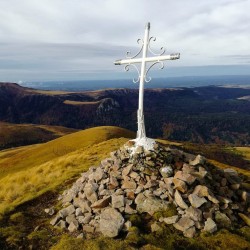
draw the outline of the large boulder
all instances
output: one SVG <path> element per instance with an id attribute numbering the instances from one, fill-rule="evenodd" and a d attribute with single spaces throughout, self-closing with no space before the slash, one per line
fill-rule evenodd
<path id="1" fill-rule="evenodd" d="M 120 212 L 113 208 L 106 208 L 101 212 L 100 219 L 100 230 L 103 235 L 109 237 L 116 237 L 119 233 L 122 228 L 124 223 L 124 219 Z"/>

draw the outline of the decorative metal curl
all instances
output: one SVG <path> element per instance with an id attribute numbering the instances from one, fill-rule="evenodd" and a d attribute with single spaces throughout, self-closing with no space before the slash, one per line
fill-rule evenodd
<path id="1" fill-rule="evenodd" d="M 164 63 L 162 61 L 158 61 L 154 63 L 153 63 L 147 70 L 145 74 L 145 81 L 146 83 L 150 82 L 152 78 L 147 76 L 148 73 L 151 68 L 155 65 L 159 63 L 160 65 L 159 69 L 163 69 L 164 67 Z"/>
<path id="2" fill-rule="evenodd" d="M 153 36 L 149 38 L 148 45 L 148 49 L 152 54 L 156 56 L 160 56 L 164 54 L 166 50 L 164 49 L 166 48 L 162 47 L 159 49 L 163 52 L 159 53 L 159 54 L 154 52 L 150 46 L 150 44 L 151 40 L 155 42 L 156 41 L 156 37 L 153 37 Z"/>
<path id="3" fill-rule="evenodd" d="M 130 66 L 133 66 L 137 72 L 138 74 L 137 80 L 136 78 L 133 78 L 133 82 L 136 83 L 138 83 L 140 79 L 140 73 L 136 65 L 132 64 L 128 64 L 126 65 L 125 65 L 124 69 L 125 71 L 129 71 L 130 70 Z"/>
<path id="4" fill-rule="evenodd" d="M 141 47 L 137 54 L 133 56 L 130 56 L 131 52 L 129 51 L 126 52 L 126 58 L 131 59 L 132 59 L 138 56 L 141 52 L 143 48 L 144 41 L 142 39 L 138 39 L 137 42 L 140 46 L 140 42 L 141 44 L 142 42 Z"/>

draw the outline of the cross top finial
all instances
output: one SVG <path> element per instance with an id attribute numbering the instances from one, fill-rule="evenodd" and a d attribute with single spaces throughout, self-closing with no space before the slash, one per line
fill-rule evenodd
<path id="1" fill-rule="evenodd" d="M 136 140 L 137 145 L 145 146 L 147 143 L 153 146 L 152 140 L 146 137 L 145 127 L 144 123 L 143 106 L 144 82 L 148 82 L 152 79 L 150 77 L 146 77 L 149 71 L 155 64 L 160 64 L 160 69 L 164 69 L 164 65 L 163 61 L 168 60 L 172 60 L 179 59 L 180 55 L 179 53 L 167 55 L 164 55 L 165 51 L 164 47 L 160 48 L 161 52 L 157 54 L 151 49 L 150 44 L 151 41 L 156 41 L 155 37 L 149 37 L 150 23 L 148 22 L 145 29 L 144 39 L 138 39 L 137 42 L 139 45 L 141 42 L 141 47 L 138 53 L 134 56 L 130 56 L 131 53 L 128 50 L 127 54 L 127 58 L 123 60 L 118 60 L 113 63 L 116 65 L 120 65 L 125 64 L 125 70 L 128 71 L 130 66 L 133 66 L 136 70 L 138 74 L 138 78 L 133 80 L 135 83 L 140 82 L 139 89 L 139 102 L 137 115 L 138 123 L 137 137 Z M 141 68 L 140 72 L 135 64 L 141 63 Z M 153 63 L 146 69 L 146 65 L 149 61 Z M 154 56 L 148 57 L 147 55 L 149 51 Z M 136 57 L 142 53 L 142 57 L 138 58 Z"/>

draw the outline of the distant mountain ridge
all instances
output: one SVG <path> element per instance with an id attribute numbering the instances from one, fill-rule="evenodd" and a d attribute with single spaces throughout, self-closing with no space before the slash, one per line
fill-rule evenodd
<path id="1" fill-rule="evenodd" d="M 148 136 L 183 141 L 189 141 L 203 143 L 207 143 L 211 142 L 236 144 L 241 145 L 250 144 L 250 102 L 247 100 L 240 100 L 241 97 L 250 95 L 250 89 L 209 86 L 208 87 L 190 88 L 154 89 L 145 89 L 145 110 L 146 128 Z M 92 91 L 74 92 L 50 91 L 38 90 L 22 87 L 14 83 L 0 83 L 0 121 L 15 123 L 27 123 L 53 125 L 82 129 L 96 126 L 109 125 L 123 127 L 131 130 L 136 131 L 136 116 L 138 101 L 138 89 L 108 89 Z"/>

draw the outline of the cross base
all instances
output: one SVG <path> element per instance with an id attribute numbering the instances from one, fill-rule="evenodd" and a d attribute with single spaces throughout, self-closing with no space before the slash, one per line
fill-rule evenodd
<path id="1" fill-rule="evenodd" d="M 141 146 L 145 149 L 143 150 L 151 151 L 149 150 L 154 150 L 154 146 L 156 142 L 155 140 L 150 138 L 144 137 L 141 138 L 137 138 L 133 140 L 130 141 L 134 142 L 134 145 L 133 146 L 129 148 L 131 152 L 132 156 L 136 151 L 136 149 L 140 146 Z"/>

